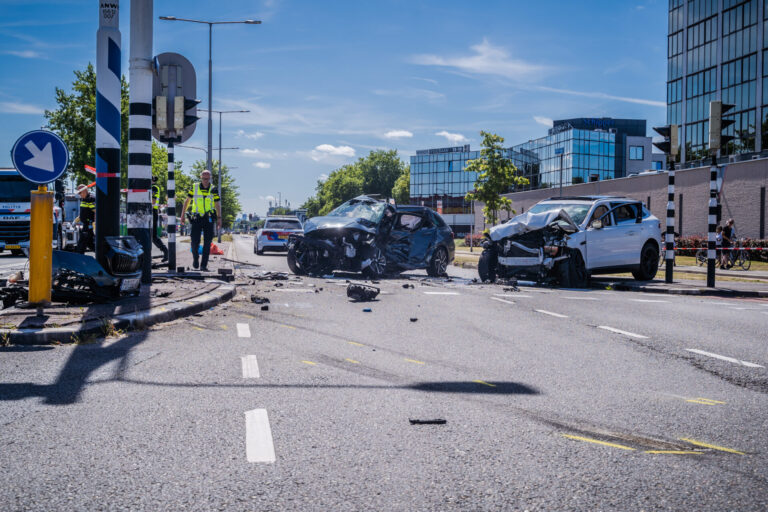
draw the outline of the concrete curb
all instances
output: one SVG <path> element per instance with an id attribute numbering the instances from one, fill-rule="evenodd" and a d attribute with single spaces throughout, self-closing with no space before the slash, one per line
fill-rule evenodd
<path id="1" fill-rule="evenodd" d="M 103 335 L 106 321 L 110 323 L 115 329 L 132 330 L 147 327 L 158 323 L 167 322 L 195 314 L 232 299 L 236 293 L 236 285 L 222 283 L 217 289 L 181 302 L 146 310 L 116 315 L 112 318 L 91 320 L 71 328 L 30 329 L 8 330 L 2 332 L 9 336 L 9 342 L 18 345 L 35 345 L 50 344 L 54 342 L 70 342 L 73 336 Z"/>

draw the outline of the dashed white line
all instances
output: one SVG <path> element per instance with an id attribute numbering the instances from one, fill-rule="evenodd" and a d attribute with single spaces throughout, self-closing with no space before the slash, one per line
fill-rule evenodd
<path id="1" fill-rule="evenodd" d="M 248 355 L 241 357 L 242 365 L 242 370 L 243 378 L 260 378 L 260 374 L 256 355 Z"/>
<path id="2" fill-rule="evenodd" d="M 711 305 L 730 306 L 736 306 L 736 304 L 731 302 L 706 302 L 705 300 L 705 303 Z"/>
<path id="3" fill-rule="evenodd" d="M 764 366 L 746 361 L 738 360 L 738 359 L 696 349 L 686 349 L 687 351 L 701 355 L 706 356 L 741 365 L 754 368 L 764 368 Z"/>
<path id="4" fill-rule="evenodd" d="M 630 299 L 631 301 L 645 303 L 668 303 L 671 301 L 663 300 L 643 299 Z"/>
<path id="5" fill-rule="evenodd" d="M 516 302 L 506 300 L 501 298 L 495 297 L 490 297 L 491 300 L 493 300 L 504 303 L 514 305 L 515 303 Z"/>
<path id="6" fill-rule="evenodd" d="M 250 324 L 244 323 L 237 323 L 237 329 L 238 337 L 243 338 L 250 338 L 251 336 L 249 325 Z"/>
<path id="7" fill-rule="evenodd" d="M 531 298 L 531 296 L 530 295 L 518 294 L 494 294 L 495 297 L 499 297 L 520 298 Z"/>
<path id="8" fill-rule="evenodd" d="M 568 316 L 548 311 L 547 310 L 535 309 L 534 311 L 544 314 L 559 318 L 568 318 Z"/>
<path id="9" fill-rule="evenodd" d="M 598 328 L 606 330 L 623 335 L 640 339 L 646 339 L 649 337 L 642 335 L 622 330 L 608 326 L 598 326 Z"/>
<path id="10" fill-rule="evenodd" d="M 272 436 L 266 409 L 256 409 L 245 412 L 246 420 L 246 456 L 248 462 L 257 463 L 272 463 L 276 460 Z"/>
<path id="11" fill-rule="evenodd" d="M 593 297 L 588 297 L 568 296 L 564 296 L 561 298 L 571 300 L 581 300 L 596 301 L 600 300 L 600 299 Z"/>
<path id="12" fill-rule="evenodd" d="M 461 295 L 457 292 L 433 292 L 425 291 L 424 294 L 431 295 Z"/>

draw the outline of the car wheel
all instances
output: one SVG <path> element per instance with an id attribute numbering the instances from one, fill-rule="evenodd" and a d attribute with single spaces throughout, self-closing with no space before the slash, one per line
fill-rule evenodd
<path id="1" fill-rule="evenodd" d="M 293 245 L 288 249 L 287 258 L 287 263 L 289 268 L 294 274 L 298 275 L 302 275 L 306 274 L 306 272 L 299 261 L 300 254 L 297 254 L 297 245 Z"/>
<path id="2" fill-rule="evenodd" d="M 494 282 L 496 279 L 496 274 L 497 258 L 495 253 L 487 249 L 484 249 L 481 255 L 478 264 L 478 271 L 481 282 L 485 282 L 487 281 Z"/>
<path id="3" fill-rule="evenodd" d="M 559 279 L 561 286 L 568 288 L 586 288 L 588 285 L 589 277 L 584 260 L 580 251 L 577 249 L 570 251 L 570 257 L 560 264 L 560 274 Z"/>
<path id="4" fill-rule="evenodd" d="M 646 243 L 641 250 L 640 267 L 632 272 L 635 279 L 643 281 L 652 280 L 655 276 L 658 270 L 658 249 L 651 243 Z"/>
<path id="5" fill-rule="evenodd" d="M 438 247 L 435 251 L 432 259 L 427 269 L 428 275 L 432 277 L 441 277 L 447 275 L 448 257 L 447 251 L 442 247 Z"/>
<path id="6" fill-rule="evenodd" d="M 385 254 L 380 248 L 374 247 L 370 254 L 370 258 L 371 262 L 370 265 L 362 270 L 364 276 L 369 279 L 377 279 L 381 277 L 385 274 L 387 266 L 387 262 Z"/>

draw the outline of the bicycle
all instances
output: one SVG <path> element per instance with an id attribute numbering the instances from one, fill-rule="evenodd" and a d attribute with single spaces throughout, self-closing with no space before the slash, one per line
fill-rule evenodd
<path id="1" fill-rule="evenodd" d="M 696 251 L 695 256 L 697 266 L 702 266 L 708 264 L 707 247 L 700 248 Z M 715 259 L 715 266 L 719 268 L 721 263 L 719 255 Z"/>
<path id="2" fill-rule="evenodd" d="M 738 241 L 738 249 L 735 255 L 730 258 L 731 262 L 731 267 L 735 266 L 739 266 L 743 271 L 748 271 L 751 266 L 751 260 L 749 256 L 749 252 L 744 248 L 745 242 L 744 238 Z"/>

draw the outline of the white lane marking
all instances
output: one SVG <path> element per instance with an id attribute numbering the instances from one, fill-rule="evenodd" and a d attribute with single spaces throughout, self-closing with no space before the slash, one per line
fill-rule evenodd
<path id="1" fill-rule="evenodd" d="M 238 337 L 243 338 L 250 338 L 251 336 L 250 327 L 249 329 L 249 324 L 245 323 L 237 323 L 237 329 Z"/>
<path id="2" fill-rule="evenodd" d="M 504 303 L 514 305 L 515 303 L 516 302 L 506 300 L 501 298 L 495 297 L 490 297 L 491 300 L 493 300 Z"/>
<path id="3" fill-rule="evenodd" d="M 431 295 L 461 295 L 457 292 L 433 292 L 425 291 L 424 294 Z"/>
<path id="4" fill-rule="evenodd" d="M 568 296 L 564 296 L 561 298 L 571 300 L 583 300 L 596 301 L 600 300 L 600 299 L 592 297 L 586 297 Z"/>
<path id="5" fill-rule="evenodd" d="M 494 294 L 495 297 L 499 297 L 518 298 L 531 298 L 531 296 L 530 295 L 518 294 Z"/>
<path id="6" fill-rule="evenodd" d="M 274 450 L 273 441 L 266 409 L 257 409 L 245 412 L 246 420 L 246 454 L 248 462 L 254 462 L 273 463 L 276 459 Z"/>
<path id="7" fill-rule="evenodd" d="M 707 304 L 712 305 L 731 306 L 736 306 L 736 304 L 735 303 L 727 302 L 704 302 Z"/>
<path id="8" fill-rule="evenodd" d="M 598 326 L 598 328 L 610 331 L 616 333 L 640 339 L 647 339 L 648 337 L 646 336 L 630 332 L 607 326 Z"/>
<path id="9" fill-rule="evenodd" d="M 256 355 L 248 355 L 241 357 L 242 365 L 242 370 L 243 378 L 260 378 L 260 374 Z"/>
<path id="10" fill-rule="evenodd" d="M 642 299 L 629 299 L 632 301 L 644 303 L 668 303 L 670 302 L 666 300 L 662 300 Z"/>
<path id="11" fill-rule="evenodd" d="M 762 311 L 762 308 L 742 307 L 733 307 L 729 309 L 743 311 Z"/>
<path id="12" fill-rule="evenodd" d="M 536 309 L 534 311 L 544 314 L 559 318 L 569 318 L 567 317 L 569 316 L 544 310 Z"/>
<path id="13" fill-rule="evenodd" d="M 740 360 L 734 358 L 700 350 L 696 349 L 686 349 L 687 351 L 698 354 L 714 358 L 741 365 L 754 368 L 764 368 L 764 366 L 758 364 Z"/>
<path id="14" fill-rule="evenodd" d="M 551 291 L 546 290 L 530 289 L 525 290 L 529 292 L 540 293 L 551 293 Z"/>

